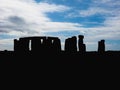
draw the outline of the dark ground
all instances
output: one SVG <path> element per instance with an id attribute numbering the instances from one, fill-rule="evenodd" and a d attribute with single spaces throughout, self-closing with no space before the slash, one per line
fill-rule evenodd
<path id="1" fill-rule="evenodd" d="M 41 52 L 35 53 L 31 52 L 25 53 L 16 53 L 12 51 L 6 51 L 2 52 L 1 50 L 0 55 L 0 65 L 26 65 L 27 66 L 32 65 L 36 65 L 34 66 L 39 65 L 120 65 L 120 52 L 118 51 L 107 51 L 103 53 L 94 52 L 78 53 L 80 52 L 72 53 L 63 52 L 53 53 L 50 52 L 49 54 L 48 52 L 40 53 Z"/>

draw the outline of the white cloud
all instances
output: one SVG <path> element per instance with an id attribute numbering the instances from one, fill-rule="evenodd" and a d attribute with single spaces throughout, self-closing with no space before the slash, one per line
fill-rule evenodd
<path id="1" fill-rule="evenodd" d="M 78 27 L 82 25 L 76 24 L 78 23 L 62 22 L 52 22 L 52 21 L 48 16 L 47 18 L 47 13 L 59 12 L 63 12 L 71 9 L 70 8 L 70 7 L 62 5 L 58 5 L 50 3 L 40 2 L 38 3 L 34 1 L 36 0 L 0 0 L 0 31 L 1 35 L 3 33 L 7 35 L 12 35 L 16 36 L 16 38 L 23 36 L 40 35 L 44 35 L 44 32 L 51 32 L 55 31 L 55 32 L 63 30 L 74 30 L 79 29 Z M 4 44 L 4 39 L 1 43 L 3 42 Z M 9 44 L 11 44 L 10 42 Z"/>
<path id="2" fill-rule="evenodd" d="M 120 41 L 120 25 L 119 27 L 120 23 L 120 19 L 117 18 L 120 18 L 120 17 L 111 17 L 113 18 L 109 18 L 104 21 L 104 26 L 101 26 L 93 28 L 88 28 L 86 32 L 85 33 L 85 43 L 87 44 L 88 48 L 86 49 L 91 50 L 94 48 L 94 50 L 96 49 L 97 51 L 97 47 L 98 43 L 97 42 L 102 39 L 105 39 L 106 40 L 106 50 L 116 50 L 120 49 L 119 44 L 117 43 L 120 43 L 120 42 L 113 42 L 115 43 L 110 42 L 112 43 L 107 43 L 107 41 L 111 40 L 112 41 L 113 40 L 114 41 L 118 40 L 116 41 Z"/>
<path id="3" fill-rule="evenodd" d="M 46 3 L 37 3 L 33 1 L 35 0 L 16 0 L 12 1 L 8 0 L 1 0 L 0 5 L 0 14 L 1 12 L 0 19 L 0 32 L 3 33 L 9 33 L 11 35 L 25 35 L 25 34 L 27 35 L 31 33 L 31 31 L 33 35 L 33 32 L 39 34 L 48 31 L 49 29 L 54 31 L 58 31 L 64 29 L 74 29 L 76 28 L 76 24 L 72 23 L 62 22 L 52 22 L 51 19 L 46 16 L 46 13 L 58 12 L 62 12 L 70 9 L 69 8 L 69 7 L 61 5 L 50 4 Z M 55 25 L 59 25 L 58 27 Z"/>
<path id="4" fill-rule="evenodd" d="M 40 27 L 47 27 L 48 24 L 48 28 L 52 22 L 50 18 L 47 17 L 46 13 L 58 12 L 62 12 L 70 9 L 70 8 L 66 6 L 53 4 L 43 3 L 42 2 L 38 3 L 34 2 L 34 0 L 16 0 L 12 1 L 8 0 L 1 0 L 0 5 L 0 14 L 1 12 L 0 19 L 1 26 L 0 27 L 0 31 L 3 30 L 7 31 L 10 32 L 14 30 L 18 31 L 18 32 L 20 31 L 27 32 L 31 31 L 36 32 L 38 33 L 42 31 L 43 32 L 45 31 Z M 65 24 L 69 25 L 68 24 L 70 23 L 63 23 L 65 22 L 61 23 L 61 24 L 64 29 Z M 54 24 L 57 23 L 58 25 L 58 22 L 54 22 Z M 71 23 L 71 25 L 72 25 L 74 26 L 75 25 Z M 8 28 L 9 26 L 9 31 L 8 30 L 7 26 Z M 35 28 L 36 27 L 38 28 Z"/>
<path id="5" fill-rule="evenodd" d="M 108 11 L 104 9 L 97 7 L 90 7 L 92 8 L 88 8 L 87 10 L 80 10 L 79 15 L 80 13 L 80 17 L 85 17 L 94 15 L 99 14 L 104 15 L 113 13 L 110 11 Z"/>
<path id="6" fill-rule="evenodd" d="M 113 0 L 100 0 L 102 1 L 97 0 L 93 0 L 93 2 L 98 3 L 107 3 L 111 1 Z"/>
<path id="7" fill-rule="evenodd" d="M 88 7 L 84 9 L 79 9 L 78 7 L 75 11 L 74 9 L 74 12 L 69 13 L 68 16 L 69 17 L 74 17 L 72 18 L 77 17 L 87 17 L 92 16 L 98 14 L 98 15 L 102 15 L 108 17 L 112 16 L 116 16 L 120 14 L 120 7 L 119 9 L 120 5 L 120 0 L 92 0 L 92 2 L 87 4 L 89 4 L 89 6 Z"/>
<path id="8" fill-rule="evenodd" d="M 119 1 L 120 2 L 119 0 L 100 0 L 102 1 L 97 0 L 93 0 L 94 3 L 98 5 L 99 4 L 105 4 L 109 6 L 111 6 L 112 4 L 112 6 L 116 5 L 120 5 Z"/>
<path id="9" fill-rule="evenodd" d="M 8 50 L 6 49 L 13 50 L 13 40 L 11 39 L 4 39 L 0 40 L 0 51 L 3 50 Z"/>
<path id="10" fill-rule="evenodd" d="M 48 16 L 47 18 L 47 13 L 59 12 L 61 13 L 69 10 L 72 8 L 62 5 L 58 5 L 50 3 L 41 2 L 37 3 L 33 0 L 0 0 L 0 33 L 6 33 L 6 35 L 12 35 L 16 36 L 16 38 L 23 36 L 42 35 L 47 32 L 52 32 L 67 31 L 71 31 L 76 30 L 80 32 L 80 34 L 86 35 L 85 36 L 85 42 L 87 45 L 88 50 L 96 50 L 97 48 L 97 41 L 101 40 L 99 39 L 114 40 L 120 40 L 120 17 L 120 13 L 118 10 L 118 8 L 114 8 L 110 9 L 109 8 L 99 7 L 99 5 L 91 6 L 86 10 L 82 10 L 78 13 L 80 14 L 71 14 L 73 15 L 85 17 L 91 16 L 97 14 L 101 14 L 107 16 L 105 19 L 106 19 L 103 24 L 105 25 L 103 26 L 87 28 L 78 23 L 62 22 L 53 22 Z M 0 40 L 0 48 L 4 49 L 6 48 L 11 49 L 13 44 L 13 39 L 2 39 L 4 40 Z M 106 3 L 107 1 L 110 7 L 110 5 L 112 0 L 108 0 L 104 1 L 103 0 L 99 2 Z M 108 49 L 110 47 L 111 49 L 111 46 L 108 45 Z M 99 3 L 97 1 L 93 3 Z M 118 4 L 116 3 L 114 2 L 114 4 Z M 63 37 L 64 39 L 66 38 L 64 37 Z M 63 46 L 63 41 L 62 44 Z"/>
<path id="11" fill-rule="evenodd" d="M 85 36 L 85 43 L 86 43 L 88 47 L 87 50 L 93 50 L 93 47 L 95 51 L 97 48 L 97 41 L 101 40 L 99 39 L 112 40 L 120 40 L 120 7 L 119 9 L 120 4 L 120 0 L 92 0 L 93 2 L 88 5 L 90 6 L 86 9 L 81 10 L 77 9 L 76 11 L 69 14 L 68 13 L 68 17 L 73 18 L 78 17 L 83 18 L 87 18 L 85 19 L 92 17 L 90 16 L 99 15 L 102 17 L 104 17 L 105 20 L 103 21 L 102 26 L 91 27 L 89 28 L 84 27 L 84 31 L 83 29 Z M 107 48 L 107 49 L 111 49 L 112 48 L 116 49 L 120 48 L 118 44 L 119 43 L 120 43 L 120 42 L 113 43 L 115 44 L 111 43 L 112 44 L 114 45 L 107 44 L 109 43 L 106 44 Z"/>

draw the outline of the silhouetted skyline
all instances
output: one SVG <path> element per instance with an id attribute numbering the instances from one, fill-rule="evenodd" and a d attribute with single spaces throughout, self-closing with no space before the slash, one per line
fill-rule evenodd
<path id="1" fill-rule="evenodd" d="M 59 38 L 59 37 L 38 36 L 26 37 L 21 37 L 18 39 L 14 39 L 14 49 L 13 51 L 9 51 L 5 50 L 6 51 L 0 51 L 0 64 L 3 65 L 18 65 L 22 66 L 24 65 L 29 67 L 34 66 L 40 66 L 40 64 L 45 65 L 52 64 L 56 65 L 61 64 L 69 64 L 86 65 L 90 65 L 95 64 L 99 65 L 110 64 L 120 64 L 120 51 L 106 51 L 105 48 L 106 48 L 105 41 L 104 39 L 98 41 L 98 51 L 94 52 L 91 51 L 91 52 L 86 51 L 86 45 L 84 42 L 84 36 L 82 35 L 77 35 L 79 36 L 75 36 L 69 37 L 65 39 L 65 43 L 64 50 L 61 49 L 61 41 Z"/>
<path id="2" fill-rule="evenodd" d="M 11 51 L 27 52 L 32 51 L 32 52 L 36 51 L 34 52 L 41 51 L 48 51 L 46 52 L 50 51 L 54 52 L 55 51 L 62 51 L 74 53 L 75 52 L 79 52 L 83 53 L 84 52 L 89 52 L 85 49 L 87 48 L 85 43 L 84 42 L 84 35 L 77 35 L 79 36 L 74 36 L 66 38 L 64 43 L 65 43 L 63 47 L 65 49 L 62 49 L 62 43 L 60 39 L 58 38 L 60 37 L 44 36 L 37 36 L 25 37 L 21 37 L 18 39 L 14 39 L 13 42 L 13 50 Z M 114 50 L 106 50 L 105 40 L 103 39 L 99 41 L 98 41 L 97 52 L 104 53 L 106 51 L 116 51 Z M 6 49 L 3 51 L 10 51 L 12 50 L 8 50 Z M 93 51 L 88 51 L 91 52 Z M 119 51 L 118 49 L 117 51 Z"/>
<path id="3" fill-rule="evenodd" d="M 83 35 L 79 35 L 77 36 L 73 36 L 69 38 L 65 39 L 65 41 L 64 50 L 61 49 L 61 39 L 60 41 L 59 37 L 48 37 L 46 36 L 42 37 L 44 36 L 30 37 L 22 37 L 18 39 L 20 40 L 14 39 L 14 51 L 17 52 L 31 52 L 29 51 L 34 52 L 59 52 L 63 51 L 73 53 L 79 52 L 82 53 L 86 52 L 86 46 L 84 42 L 84 37 Z M 102 41 L 98 41 L 98 52 L 103 53 L 105 52 L 105 40 L 100 40 Z"/>

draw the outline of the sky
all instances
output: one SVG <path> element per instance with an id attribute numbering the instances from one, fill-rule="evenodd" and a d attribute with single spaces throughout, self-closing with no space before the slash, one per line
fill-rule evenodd
<path id="1" fill-rule="evenodd" d="M 106 50 L 120 50 L 120 0 L 0 0 L 0 50 L 13 50 L 13 40 L 21 37 L 36 36 L 46 36 L 59 37 L 61 41 L 62 49 L 64 49 L 64 45 L 65 39 L 70 38 L 68 37 L 76 36 L 78 39 L 78 35 L 84 35 L 84 42 L 86 46 L 87 51 L 97 51 L 98 45 L 98 41 L 104 39 L 105 41 L 106 46 Z"/>

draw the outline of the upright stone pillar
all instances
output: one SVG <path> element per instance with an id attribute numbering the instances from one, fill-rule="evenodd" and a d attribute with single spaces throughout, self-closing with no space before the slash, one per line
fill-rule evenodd
<path id="1" fill-rule="evenodd" d="M 77 40 L 76 36 L 73 36 L 71 39 L 71 46 L 72 52 L 77 52 Z"/>
<path id="2" fill-rule="evenodd" d="M 69 38 L 65 40 L 65 51 L 68 52 L 76 52 L 77 50 L 77 39 L 74 35 L 72 38 Z"/>
<path id="3" fill-rule="evenodd" d="M 52 44 L 53 38 L 52 37 L 48 37 L 46 40 L 46 46 L 47 52 L 52 52 L 53 46 L 52 48 Z"/>
<path id="4" fill-rule="evenodd" d="M 98 42 L 98 52 L 103 53 L 105 52 L 105 40 L 102 40 Z"/>
<path id="5" fill-rule="evenodd" d="M 20 38 L 19 40 L 15 39 L 14 40 L 14 51 L 19 53 L 22 52 L 26 52 L 24 53 L 29 52 L 29 39 L 27 38 Z"/>
<path id="6" fill-rule="evenodd" d="M 31 50 L 34 52 L 38 52 L 38 51 L 42 52 L 42 48 L 43 50 L 42 45 L 41 38 L 37 37 L 33 38 L 32 37 L 31 44 Z"/>
<path id="7" fill-rule="evenodd" d="M 25 52 L 29 52 L 29 39 L 27 38 L 20 38 L 19 41 L 20 47 L 20 51 Z"/>
<path id="8" fill-rule="evenodd" d="M 79 35 L 78 38 L 79 38 L 78 43 L 79 52 L 86 52 L 86 46 L 83 42 L 84 36 L 83 35 Z"/>
<path id="9" fill-rule="evenodd" d="M 20 50 L 20 46 L 19 41 L 20 40 L 14 39 L 14 51 L 16 52 Z"/>
<path id="10" fill-rule="evenodd" d="M 66 39 L 65 40 L 65 47 L 64 48 L 66 52 L 69 52 L 69 46 L 70 48 L 69 44 L 69 40 L 70 38 Z"/>
<path id="11" fill-rule="evenodd" d="M 54 38 L 53 42 L 52 43 L 53 51 L 56 52 L 60 52 L 61 50 L 61 43 L 59 38 Z"/>

